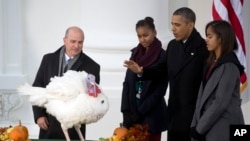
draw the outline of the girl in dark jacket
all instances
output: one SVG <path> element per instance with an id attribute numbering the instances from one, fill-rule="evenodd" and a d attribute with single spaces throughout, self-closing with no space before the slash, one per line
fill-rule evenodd
<path id="1" fill-rule="evenodd" d="M 167 86 L 166 78 L 142 81 L 139 76 L 128 69 L 126 73 L 125 79 L 123 83 L 122 99 L 121 106 L 121 111 L 123 115 L 123 125 L 127 128 L 129 128 L 135 124 L 148 125 L 150 134 L 149 141 L 161 141 L 161 133 L 167 129 L 167 123 L 166 119 L 167 113 L 167 106 L 164 97 L 166 92 Z M 139 45 L 131 50 L 132 52 L 130 59 L 134 61 L 144 68 L 149 68 L 154 66 L 158 64 L 160 59 L 164 57 L 165 51 L 163 50 L 161 42 L 156 38 L 156 32 L 153 19 L 150 17 L 146 17 L 146 18 L 137 22 L 136 26 L 136 30 L 139 41 Z"/>

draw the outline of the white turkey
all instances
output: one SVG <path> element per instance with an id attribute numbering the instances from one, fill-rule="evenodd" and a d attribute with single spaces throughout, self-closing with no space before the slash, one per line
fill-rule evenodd
<path id="1" fill-rule="evenodd" d="M 67 141 L 70 141 L 70 138 L 67 129 L 74 127 L 78 134 L 81 141 L 84 141 L 84 138 L 80 130 L 81 124 L 87 124 L 91 123 L 96 122 L 104 116 L 108 110 L 109 106 L 108 100 L 106 96 L 102 92 L 99 86 L 95 82 L 95 78 L 94 76 L 83 71 L 78 71 L 68 70 L 62 77 L 57 76 L 53 77 L 48 85 L 44 88 L 38 87 L 34 87 L 26 83 L 25 85 L 19 87 L 17 90 L 20 95 L 29 95 L 29 100 L 33 106 L 34 105 L 46 108 L 47 112 L 56 117 L 60 123 L 64 134 Z"/>

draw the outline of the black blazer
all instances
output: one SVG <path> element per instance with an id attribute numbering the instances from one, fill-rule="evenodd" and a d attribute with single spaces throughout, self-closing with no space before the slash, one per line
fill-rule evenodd
<path id="1" fill-rule="evenodd" d="M 159 133 L 166 130 L 167 128 L 167 119 L 166 121 L 167 113 L 167 105 L 164 97 L 166 92 L 167 86 L 167 82 L 163 82 L 167 79 L 163 79 L 159 81 L 157 79 L 156 81 L 152 80 L 147 80 L 143 82 L 143 86 L 141 94 L 141 101 L 139 105 L 137 107 L 136 99 L 136 95 L 135 84 L 138 79 L 138 75 L 134 73 L 128 69 L 127 70 L 126 75 L 123 84 L 122 96 L 121 107 L 121 111 L 123 115 L 123 122 L 124 126 L 128 128 L 132 126 L 132 124 L 148 124 L 150 133 Z M 158 64 L 160 59 L 164 56 L 165 52 L 162 48 L 162 52 L 157 61 L 150 66 L 151 67 Z"/>
<path id="2" fill-rule="evenodd" d="M 169 88 L 168 113 L 168 130 L 176 132 L 185 132 L 189 134 L 190 127 L 195 108 L 199 87 L 202 79 L 202 75 L 204 64 L 208 55 L 205 41 L 195 29 L 194 29 L 184 45 L 179 41 L 175 40 L 171 40 L 168 45 L 165 57 L 158 66 L 151 69 L 144 69 L 143 75 L 144 79 L 160 78 L 164 75 L 167 75 L 167 78 L 170 85 Z"/>
<path id="3" fill-rule="evenodd" d="M 50 82 L 50 78 L 56 76 L 58 76 L 59 66 L 59 59 L 61 47 L 58 50 L 53 53 L 51 53 L 44 55 L 37 73 L 36 76 L 33 86 L 44 87 Z M 42 116 L 46 116 L 48 118 L 49 124 L 49 128 L 47 131 L 40 129 L 39 138 L 42 139 L 46 138 L 57 139 L 65 139 L 65 137 L 62 131 L 60 124 L 55 117 L 46 113 L 46 109 L 35 106 L 33 106 L 33 111 L 35 122 L 36 122 L 38 118 Z M 100 65 L 90 58 L 90 57 L 83 53 L 81 53 L 78 59 L 72 67 L 71 70 L 81 71 L 85 71 L 92 74 L 96 76 L 96 82 L 99 83 L 100 81 Z M 68 130 L 71 139 L 79 139 L 78 135 L 75 130 L 75 129 L 72 128 Z M 82 125 L 81 129 L 84 136 L 85 138 L 85 125 Z"/>

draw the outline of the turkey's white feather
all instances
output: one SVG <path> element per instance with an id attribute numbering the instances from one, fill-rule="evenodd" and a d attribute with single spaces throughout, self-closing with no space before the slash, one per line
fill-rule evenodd
<path id="1" fill-rule="evenodd" d="M 36 105 L 42 107 L 43 107 L 46 102 L 47 104 L 46 89 L 39 87 L 33 87 L 27 83 L 25 83 L 25 84 L 19 87 L 18 89 L 18 93 L 22 95 L 30 95 L 29 100 L 30 101 L 32 105 Z"/>
<path id="2" fill-rule="evenodd" d="M 104 116 L 108 110 L 109 104 L 107 97 L 102 93 L 95 97 L 88 95 L 87 91 L 87 87 L 86 80 L 88 74 L 83 71 L 78 72 L 76 71 L 69 70 L 61 77 L 56 76 L 56 77 L 51 78 L 51 82 L 45 87 L 47 88 L 35 87 L 31 86 L 28 84 L 21 86 L 17 89 L 19 94 L 24 95 L 28 95 L 30 96 L 29 100 L 31 104 L 46 108 L 47 112 L 56 117 L 61 124 L 64 129 L 68 129 L 75 125 L 82 124 L 88 124 L 94 122 L 96 122 Z"/>

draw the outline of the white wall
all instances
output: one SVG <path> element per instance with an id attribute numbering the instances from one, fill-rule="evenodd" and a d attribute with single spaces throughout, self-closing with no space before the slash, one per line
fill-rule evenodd
<path id="1" fill-rule="evenodd" d="M 72 25 L 77 25 L 84 29 L 86 37 L 84 44 L 84 51 L 101 65 L 101 85 L 110 101 L 110 109 L 104 118 L 98 122 L 87 126 L 87 139 L 97 139 L 100 137 L 107 137 L 111 135 L 113 131 L 121 122 L 120 103 L 122 84 L 125 73 L 125 69 L 122 65 L 124 60 L 129 58 L 130 52 L 129 50 L 137 44 L 137 39 L 134 28 L 137 21 L 147 16 L 152 16 L 155 20 L 156 27 L 158 32 L 158 36 L 162 41 L 165 48 L 169 40 L 173 38 L 170 23 L 172 12 L 178 8 L 183 6 L 187 6 L 193 9 L 197 16 L 196 27 L 204 38 L 204 29 L 206 24 L 211 18 L 211 10 L 212 0 L 201 1 L 199 0 L 173 0 L 169 1 L 165 0 L 136 0 L 138 1 L 130 0 L 123 1 L 111 0 L 100 1 L 94 0 L 20 0 L 0 0 L 0 98 L 0 126 L 6 126 L 15 124 L 18 119 L 22 119 L 25 125 L 29 126 L 31 137 L 37 137 L 38 128 L 33 121 L 31 106 L 25 98 L 18 97 L 15 92 L 15 88 L 26 81 L 32 84 L 43 55 L 49 52 L 53 52 L 61 45 L 64 34 L 66 28 Z M 246 123 L 250 123 L 250 112 L 247 111 L 250 107 L 250 101 L 242 106 L 244 113 Z M 245 13 L 246 21 L 245 20 L 246 37 L 250 38 L 250 30 L 246 23 L 250 22 L 249 18 Z M 250 7 L 250 1 L 244 1 L 246 14 L 250 12 L 246 7 Z M 163 133 L 162 140 L 166 140 L 166 132 Z M 247 48 L 250 44 L 250 40 L 246 40 Z M 250 55 L 250 49 L 246 50 Z M 250 66 L 249 60 L 247 65 Z"/>

